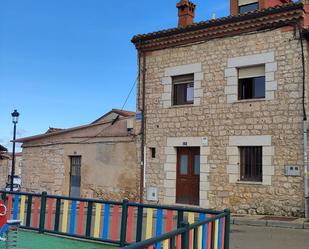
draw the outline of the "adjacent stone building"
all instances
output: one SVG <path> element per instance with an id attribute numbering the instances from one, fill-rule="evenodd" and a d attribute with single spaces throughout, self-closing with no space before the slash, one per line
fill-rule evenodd
<path id="1" fill-rule="evenodd" d="M 5 188 L 8 178 L 8 166 L 10 158 L 10 157 L 7 152 L 9 151 L 4 147 L 5 146 L 0 145 L 0 188 Z"/>
<path id="2" fill-rule="evenodd" d="M 145 183 L 144 196 L 146 200 L 167 204 L 186 204 L 218 209 L 231 208 L 233 212 L 255 214 L 288 215 L 301 216 L 304 212 L 304 131 L 303 126 L 304 112 L 308 110 L 308 80 L 303 78 L 308 67 L 308 44 L 306 40 L 307 32 L 303 27 L 307 25 L 306 6 L 290 1 L 243 1 L 231 0 L 231 16 L 197 23 L 193 23 L 196 5 L 187 0 L 181 0 L 177 5 L 179 16 L 179 27 L 147 34 L 135 36 L 132 40 L 138 50 L 140 75 L 138 90 L 137 108 L 143 118 L 139 124 L 142 133 L 140 151 L 142 187 Z"/>
<path id="3" fill-rule="evenodd" d="M 114 109 L 92 123 L 87 125 L 68 129 L 61 129 L 51 128 L 44 134 L 19 139 L 16 141 L 22 143 L 23 150 L 22 191 L 28 191 L 39 192 L 46 191 L 51 194 L 66 195 L 81 197 L 98 197 L 113 200 L 127 198 L 131 200 L 136 200 L 138 196 L 138 174 L 136 149 L 135 140 L 135 113 L 131 112 Z"/>

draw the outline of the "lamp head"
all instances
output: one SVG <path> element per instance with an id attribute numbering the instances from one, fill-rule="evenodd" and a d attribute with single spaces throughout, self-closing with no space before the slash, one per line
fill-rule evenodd
<path id="1" fill-rule="evenodd" d="M 17 110 L 13 110 L 15 111 L 11 114 L 12 118 L 12 122 L 15 124 L 19 123 L 18 122 L 19 115 L 20 115 L 18 111 Z"/>

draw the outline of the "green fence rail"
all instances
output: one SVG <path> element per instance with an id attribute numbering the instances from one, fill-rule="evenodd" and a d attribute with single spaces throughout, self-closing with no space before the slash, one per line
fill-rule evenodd
<path id="1" fill-rule="evenodd" d="M 207 240 L 206 236 L 217 233 L 216 237 L 221 239 L 227 237 L 227 233 L 222 231 L 229 227 L 229 219 L 227 219 L 227 212 L 206 209 L 176 206 L 133 203 L 126 201 L 109 201 L 96 199 L 76 198 L 54 195 L 49 195 L 45 192 L 40 194 L 19 192 L 1 191 L 2 199 L 6 201 L 8 215 L 8 219 L 15 219 L 21 220 L 21 227 L 27 229 L 35 230 L 41 233 L 45 232 L 91 240 L 110 243 L 123 247 L 127 245 L 134 244 L 153 238 L 157 238 L 170 233 L 179 229 L 185 229 L 181 226 L 186 222 L 191 226 L 198 222 L 202 222 L 221 216 L 214 223 L 214 228 L 211 233 L 205 235 L 202 240 Z M 229 248 L 226 247 L 228 243 L 224 243 L 224 249 Z M 202 247 L 199 249 L 210 249 L 207 247 Z M 204 227 L 201 231 L 205 234 L 203 229 L 208 229 Z M 222 249 L 216 247 L 210 248 Z"/>

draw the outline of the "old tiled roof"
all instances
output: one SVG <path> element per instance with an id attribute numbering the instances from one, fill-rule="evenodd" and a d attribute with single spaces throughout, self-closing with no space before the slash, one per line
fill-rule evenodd
<path id="1" fill-rule="evenodd" d="M 21 152 L 16 152 L 15 155 L 17 157 L 22 157 L 23 153 Z M 8 155 L 12 157 L 13 156 L 12 152 L 7 153 Z"/>
<path id="2" fill-rule="evenodd" d="M 10 158 L 8 154 L 7 153 L 7 148 L 3 147 L 5 146 L 0 145 L 0 159 L 9 159 Z"/>
<path id="3" fill-rule="evenodd" d="M 58 128 L 49 127 L 49 128 L 46 132 L 46 134 L 55 132 L 63 130 L 64 129 Z"/>
<path id="4" fill-rule="evenodd" d="M 105 117 L 111 114 L 111 113 L 115 113 L 123 117 L 128 117 L 135 116 L 136 113 L 131 111 L 116 109 L 112 109 L 112 110 L 102 116 L 91 123 L 95 123 L 101 120 Z"/>
<path id="5" fill-rule="evenodd" d="M 10 155 L 8 153 L 4 152 L 1 152 L 0 150 L 0 159 L 11 159 Z"/>
<path id="6" fill-rule="evenodd" d="M 48 132 L 41 134 L 29 137 L 21 138 L 15 140 L 15 142 L 22 143 L 23 143 L 35 140 L 49 137 L 75 131 L 84 129 L 88 128 L 102 125 L 106 124 L 113 123 L 113 119 L 112 121 L 108 121 L 100 123 L 94 123 L 94 122 L 89 124 L 71 128 L 65 129 L 60 129 L 51 131 L 53 132 Z M 115 112 L 120 114 L 121 113 L 123 114 L 121 119 L 126 119 L 135 115 L 135 113 L 133 112 L 120 110 L 116 109 L 111 109 Z M 113 111 L 111 111 L 107 113 L 111 113 Z"/>
<path id="7" fill-rule="evenodd" d="M 186 27 L 174 28 L 141 35 L 137 35 L 132 38 L 132 41 L 135 45 L 137 49 L 147 51 L 165 48 L 189 43 L 202 41 L 250 32 L 271 28 L 286 26 L 287 25 L 298 22 L 302 20 L 304 12 L 302 3 L 289 3 L 283 5 L 256 11 L 250 12 L 236 16 L 232 16 L 195 23 Z"/>
<path id="8" fill-rule="evenodd" d="M 124 117 L 135 116 L 136 113 L 131 111 L 116 109 L 112 109 L 111 112 L 114 112 Z"/>
<path id="9" fill-rule="evenodd" d="M 5 151 L 6 153 L 7 149 L 8 148 L 3 147 L 5 146 L 0 145 L 0 151 Z"/>

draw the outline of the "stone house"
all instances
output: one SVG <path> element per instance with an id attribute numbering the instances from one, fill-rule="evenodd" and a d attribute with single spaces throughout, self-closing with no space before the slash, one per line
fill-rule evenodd
<path id="1" fill-rule="evenodd" d="M 0 145 L 0 188 L 4 188 L 6 185 L 8 177 L 8 169 L 10 157 L 8 154 L 8 151 L 4 146 Z"/>
<path id="2" fill-rule="evenodd" d="M 18 139 L 16 142 L 22 143 L 23 153 L 23 168 L 21 176 L 22 180 L 22 191 L 28 191 L 39 192 L 46 191 L 51 194 L 67 195 L 85 197 L 100 197 L 106 199 L 119 199 L 128 198 L 132 200 L 136 200 L 138 193 L 137 179 L 138 174 L 136 149 L 135 140 L 135 113 L 121 110 L 114 109 L 92 123 L 83 126 L 66 129 L 61 129 L 51 128 L 44 134 Z"/>
<path id="3" fill-rule="evenodd" d="M 307 128 L 306 115 L 308 108 L 308 82 L 305 72 L 308 67 L 308 52 L 307 31 L 303 28 L 308 26 L 307 2 L 294 3 L 288 0 L 231 0 L 231 16 L 197 23 L 193 23 L 196 5 L 188 0 L 182 0 L 177 4 L 179 20 L 178 27 L 157 32 L 134 36 L 132 40 L 138 51 L 140 75 L 137 100 L 137 110 L 142 118 L 138 125 L 142 132 L 139 156 L 141 163 L 141 185 L 146 187 L 141 192 L 146 200 L 167 204 L 196 205 L 206 208 L 231 208 L 232 212 L 239 213 L 300 216 L 304 214 L 304 195 L 306 156 L 307 151 L 305 145 Z"/>
<path id="4" fill-rule="evenodd" d="M 21 176 L 22 166 L 22 152 L 16 152 L 15 155 L 15 175 L 17 176 Z M 9 174 L 8 174 L 10 177 L 10 170 L 12 166 L 12 153 L 8 153 L 10 157 L 10 160 L 8 162 L 8 166 Z"/>

